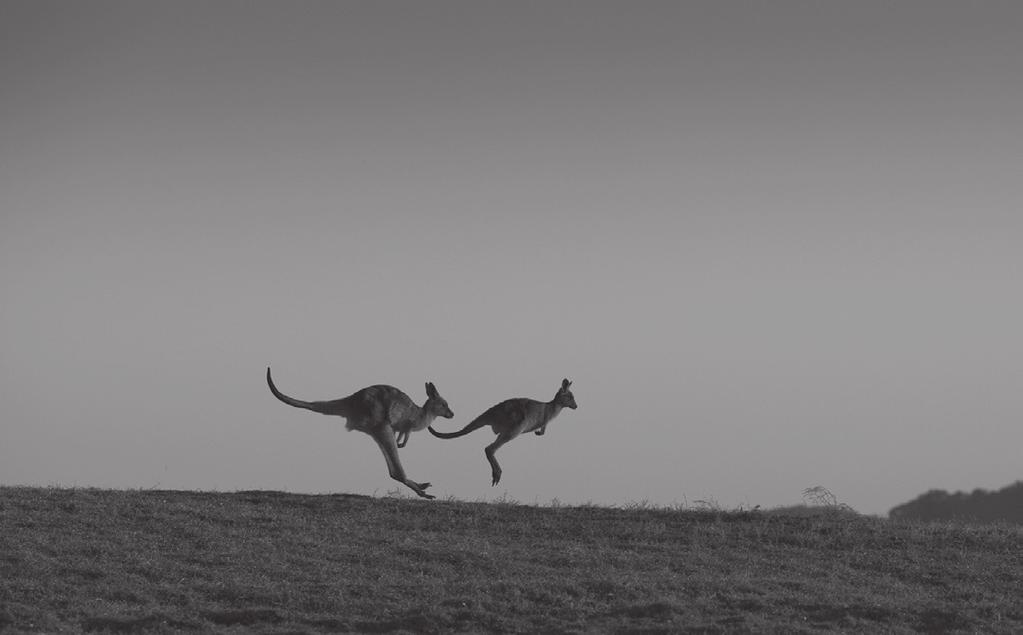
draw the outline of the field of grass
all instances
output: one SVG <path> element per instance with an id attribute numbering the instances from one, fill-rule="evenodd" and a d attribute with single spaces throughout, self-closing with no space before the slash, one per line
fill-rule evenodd
<path id="1" fill-rule="evenodd" d="M 984 526 L 891 522 L 835 509 L 809 513 L 546 506 L 258 492 L 218 493 L 0 487 L 0 631 L 173 632 L 185 630 L 232 632 L 786 632 L 1023 632 L 1023 527 L 1006 525 Z"/>

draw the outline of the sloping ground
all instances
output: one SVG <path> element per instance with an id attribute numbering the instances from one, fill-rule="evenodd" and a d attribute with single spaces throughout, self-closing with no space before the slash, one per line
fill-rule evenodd
<path id="1" fill-rule="evenodd" d="M 838 512 L 803 514 L 527 506 L 345 496 L 309 496 L 264 492 L 220 493 L 0 488 L 0 626 L 16 631 L 163 632 L 192 630 L 234 632 L 447 632 L 451 631 L 702 632 L 929 631 L 1023 633 L 1023 529 L 1008 525 L 982 526 L 893 522 Z"/>

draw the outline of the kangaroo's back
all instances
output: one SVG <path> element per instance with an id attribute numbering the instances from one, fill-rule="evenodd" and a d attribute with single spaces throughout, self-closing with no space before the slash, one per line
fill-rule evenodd
<path id="1" fill-rule="evenodd" d="M 400 422 L 415 418 L 421 410 L 406 393 L 392 386 L 380 384 L 367 387 L 360 390 L 345 398 L 348 410 L 348 428 L 358 429 L 367 424 L 381 424 L 394 425 Z"/>
<path id="2" fill-rule="evenodd" d="M 482 425 L 490 425 L 495 433 L 499 433 L 504 430 L 513 427 L 521 426 L 528 430 L 532 426 L 542 424 L 542 419 L 544 412 L 544 403 L 533 399 L 521 397 L 508 399 L 493 406 L 477 418 L 484 421 Z"/>

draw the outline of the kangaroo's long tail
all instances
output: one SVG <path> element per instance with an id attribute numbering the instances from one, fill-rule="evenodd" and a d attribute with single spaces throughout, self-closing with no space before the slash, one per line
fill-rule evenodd
<path id="1" fill-rule="evenodd" d="M 460 437 L 470 433 L 490 423 L 483 417 L 478 417 L 460 430 L 448 433 L 439 432 L 433 429 L 432 426 L 428 427 L 429 432 L 438 438 L 449 439 Z"/>
<path id="2" fill-rule="evenodd" d="M 278 390 L 273 381 L 271 375 L 270 367 L 267 368 L 266 378 L 269 389 L 275 397 L 286 404 L 294 407 L 306 409 L 323 414 L 343 415 L 343 400 L 309 402 L 296 399 L 284 394 Z"/>

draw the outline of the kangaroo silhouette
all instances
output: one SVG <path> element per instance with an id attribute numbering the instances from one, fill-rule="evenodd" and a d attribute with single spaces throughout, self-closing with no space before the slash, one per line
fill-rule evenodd
<path id="1" fill-rule="evenodd" d="M 428 426 L 430 433 L 439 438 L 448 439 L 460 437 L 488 425 L 497 436 L 496 440 L 485 448 L 485 455 L 492 469 L 492 487 L 500 481 L 502 470 L 495 456 L 497 449 L 523 433 L 533 432 L 537 435 L 544 435 L 549 422 L 559 414 L 564 407 L 576 410 L 577 406 L 574 396 L 569 389 L 572 384 L 568 379 L 564 379 L 561 386 L 553 399 L 547 403 L 527 398 L 514 398 L 503 401 L 491 407 L 460 430 L 448 433 L 437 432 L 432 426 Z"/>
<path id="2" fill-rule="evenodd" d="M 302 401 L 286 395 L 279 391 L 273 382 L 269 366 L 266 375 L 267 384 L 275 397 L 286 404 L 322 414 L 339 416 L 346 419 L 346 429 L 361 431 L 371 436 L 383 453 L 391 478 L 404 484 L 424 498 L 431 499 L 436 498 L 424 491 L 432 484 L 413 481 L 407 477 L 398 455 L 398 448 L 405 446 L 411 433 L 428 427 L 436 417 L 453 418 L 453 413 L 445 399 L 441 397 L 433 383 L 426 383 L 427 400 L 422 407 L 417 406 L 408 395 L 393 386 L 385 385 L 375 385 L 364 388 L 346 397 L 328 401 Z"/>

